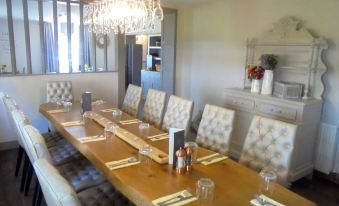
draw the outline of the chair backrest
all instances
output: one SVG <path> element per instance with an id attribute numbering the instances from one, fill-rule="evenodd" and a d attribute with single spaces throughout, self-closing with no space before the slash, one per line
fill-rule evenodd
<path id="1" fill-rule="evenodd" d="M 160 127 L 165 106 L 166 94 L 165 92 L 153 89 L 149 89 L 148 92 L 144 106 L 144 114 L 143 119 L 149 123 L 157 127 Z"/>
<path id="2" fill-rule="evenodd" d="M 66 179 L 62 177 L 55 167 L 49 163 L 46 159 L 39 159 L 34 162 L 34 169 L 43 193 L 44 197 L 46 201 L 47 205 L 56 206 L 80 206 L 81 204 L 78 198 L 76 193 L 69 184 Z"/>
<path id="3" fill-rule="evenodd" d="M 13 120 L 14 130 L 16 134 L 17 139 L 20 146 L 26 150 L 26 145 L 24 139 L 23 133 L 22 132 L 22 128 L 26 125 L 30 124 L 29 121 L 21 110 L 16 109 L 11 112 L 11 117 L 9 117 Z"/>
<path id="4" fill-rule="evenodd" d="M 168 131 L 169 128 L 177 128 L 184 129 L 185 131 L 185 136 L 187 136 L 189 130 L 190 124 L 193 108 L 193 102 L 182 98 L 177 96 L 171 95 L 169 99 L 166 111 L 164 117 L 162 125 L 162 129 Z"/>
<path id="5" fill-rule="evenodd" d="M 259 116 L 254 116 L 252 121 L 245 141 L 240 159 L 240 163 L 241 163 L 257 171 L 259 171 L 266 167 L 271 167 L 276 171 L 279 182 L 284 185 L 288 185 L 288 178 L 290 167 L 291 158 L 294 146 L 294 142 L 297 128 L 297 125 L 292 124 L 272 119 Z"/>
<path id="6" fill-rule="evenodd" d="M 64 101 L 73 101 L 72 86 L 72 85 L 71 81 L 53 81 L 51 82 L 47 82 L 47 102 L 55 102 L 56 100 L 56 99 Z"/>
<path id="7" fill-rule="evenodd" d="M 137 116 L 139 112 L 140 104 L 142 96 L 142 87 L 137 86 L 132 84 L 129 84 L 129 85 L 126 92 L 123 103 L 122 108 L 123 111 L 135 117 L 137 117 Z"/>
<path id="8" fill-rule="evenodd" d="M 22 129 L 24 140 L 26 147 L 26 151 L 29 157 L 31 162 L 34 163 L 37 159 L 42 158 L 43 158 L 52 163 L 52 159 L 48 150 L 44 139 L 36 128 L 31 125 L 24 125 Z"/>
<path id="9" fill-rule="evenodd" d="M 229 147 L 229 143 L 233 127 L 234 117 L 235 112 L 232 110 L 212 105 L 206 104 L 203 113 L 201 121 L 199 125 L 197 136 L 197 143 L 202 146 L 214 151 L 218 152 L 222 154 L 227 154 Z"/>

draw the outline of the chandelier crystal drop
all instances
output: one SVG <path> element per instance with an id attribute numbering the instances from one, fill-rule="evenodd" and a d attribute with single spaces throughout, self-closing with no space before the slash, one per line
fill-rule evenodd
<path id="1" fill-rule="evenodd" d="M 84 25 L 87 25 L 90 32 L 93 32 L 97 34 L 109 34 L 112 30 L 115 34 L 127 32 L 146 31 L 151 31 L 155 29 L 155 24 L 163 20 L 163 11 L 160 4 L 160 0 L 103 0 L 88 4 L 85 9 Z"/>

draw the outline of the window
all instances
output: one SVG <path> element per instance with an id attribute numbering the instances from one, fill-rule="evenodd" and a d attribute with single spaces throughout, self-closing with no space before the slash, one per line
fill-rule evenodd
<path id="1" fill-rule="evenodd" d="M 110 71 L 114 71 L 114 63 L 115 39 L 114 34 L 106 36 L 98 36 L 89 32 L 87 27 L 83 25 L 82 20 L 85 10 L 83 4 L 75 1 L 63 0 L 46 0 L 42 1 L 30 0 L 0 0 L 0 21 L 2 26 L 0 28 L 0 76 L 7 75 L 21 75 L 42 74 L 69 73 Z M 106 55 L 110 52 L 109 59 Z"/>

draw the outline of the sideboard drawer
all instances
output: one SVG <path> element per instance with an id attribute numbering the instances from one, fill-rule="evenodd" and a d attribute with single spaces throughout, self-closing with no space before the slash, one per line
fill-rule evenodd
<path id="1" fill-rule="evenodd" d="M 226 104 L 234 108 L 235 109 L 242 109 L 253 110 L 254 106 L 254 101 L 249 99 L 239 97 L 230 95 L 227 95 L 226 98 Z"/>
<path id="2" fill-rule="evenodd" d="M 278 105 L 274 105 L 262 102 L 256 102 L 255 106 L 255 110 L 260 113 L 262 113 L 273 116 L 274 117 L 279 117 L 291 120 L 295 120 L 296 118 L 297 110 L 293 108 L 289 108 L 280 106 Z"/>

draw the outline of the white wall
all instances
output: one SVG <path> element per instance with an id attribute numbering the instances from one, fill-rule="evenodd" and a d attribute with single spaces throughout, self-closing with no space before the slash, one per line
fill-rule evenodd
<path id="1" fill-rule="evenodd" d="M 38 111 L 39 105 L 46 102 L 46 83 L 49 81 L 64 81 L 68 80 L 72 81 L 74 99 L 79 100 L 83 91 L 91 91 L 94 98 L 99 98 L 112 103 L 115 107 L 118 103 L 118 72 L 106 72 L 104 73 L 90 73 L 70 74 L 48 75 L 26 76 L 0 77 L 0 91 L 1 91 L 7 94 L 17 102 L 21 110 L 26 114 L 33 125 L 43 132 L 47 130 L 47 121 Z M 0 109 L 0 142 L 10 141 L 15 139 L 14 133 L 9 126 L 7 117 L 1 102 Z"/>
<path id="2" fill-rule="evenodd" d="M 291 16 L 301 20 L 304 26 L 317 36 L 322 36 L 326 38 L 330 46 L 324 55 L 325 62 L 328 66 L 328 71 L 324 78 L 326 89 L 324 96 L 325 102 L 323 113 L 323 121 L 339 125 L 339 96 L 336 90 L 339 86 L 339 48 L 339 28 L 337 20 L 339 19 L 339 1 L 335 0 L 254 0 L 211 0 L 207 3 L 195 4 L 190 6 L 184 5 L 178 7 L 178 22 L 176 80 L 176 94 L 195 100 L 195 112 L 203 107 L 205 103 L 223 104 L 222 99 L 223 89 L 229 87 L 243 87 L 243 71 L 245 66 L 246 44 L 246 39 L 255 37 L 267 30 L 272 28 L 272 24 L 286 16 Z"/>

